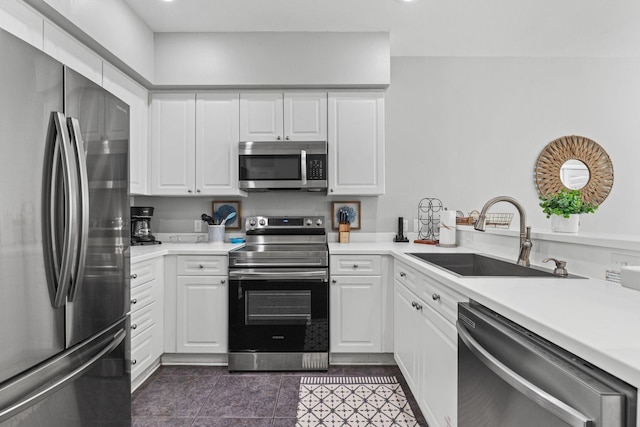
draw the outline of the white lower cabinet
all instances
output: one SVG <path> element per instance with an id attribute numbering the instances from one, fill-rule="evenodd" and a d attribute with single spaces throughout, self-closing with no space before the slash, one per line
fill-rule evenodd
<path id="1" fill-rule="evenodd" d="M 163 302 L 163 257 L 157 258 L 131 264 L 131 284 L 130 299 L 131 315 L 130 319 L 131 365 L 131 372 L 132 390 L 135 390 L 160 363 L 160 358 L 163 352 L 163 327 L 164 323 Z"/>
<path id="2" fill-rule="evenodd" d="M 174 345 L 166 345 L 164 349 L 174 353 L 198 353 L 203 354 L 226 353 L 228 346 L 227 330 L 228 320 L 228 285 L 227 281 L 228 257 L 219 255 L 180 255 L 176 257 L 174 278 L 175 282 L 175 300 L 169 303 L 175 304 L 166 313 L 174 313 L 175 325 L 168 325 L 167 331 L 175 331 Z"/>
<path id="3" fill-rule="evenodd" d="M 178 276 L 177 281 L 177 352 L 182 353 L 227 353 L 227 309 L 228 289 L 226 276 Z"/>
<path id="4" fill-rule="evenodd" d="M 382 294 L 381 255 L 335 255 L 330 258 L 330 353 L 382 353 L 382 329 L 383 313 Z"/>
<path id="5" fill-rule="evenodd" d="M 455 326 L 455 313 L 449 308 L 466 299 L 459 294 L 438 284 L 432 279 L 396 261 L 394 272 L 395 293 L 394 298 L 394 327 L 395 343 L 394 356 L 430 427 L 455 427 L 457 423 L 457 334 Z"/>

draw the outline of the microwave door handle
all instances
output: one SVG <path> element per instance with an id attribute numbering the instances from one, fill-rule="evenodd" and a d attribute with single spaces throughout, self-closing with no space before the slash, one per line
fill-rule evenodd
<path id="1" fill-rule="evenodd" d="M 301 153 L 301 184 L 304 186 L 308 185 L 307 184 L 307 154 L 305 150 L 301 150 L 300 155 Z"/>
<path id="2" fill-rule="evenodd" d="M 459 337 L 470 351 L 486 366 L 508 384 L 523 394 L 543 408 L 555 415 L 573 427 L 593 427 L 593 421 L 572 407 L 561 401 L 538 387 L 509 368 L 505 365 L 477 342 L 462 324 L 458 321 L 456 325 Z"/>

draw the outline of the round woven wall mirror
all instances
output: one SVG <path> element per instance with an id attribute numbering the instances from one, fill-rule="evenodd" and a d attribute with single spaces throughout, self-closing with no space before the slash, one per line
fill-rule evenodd
<path id="1" fill-rule="evenodd" d="M 578 187 L 582 190 L 582 197 L 584 201 L 595 205 L 600 205 L 610 193 L 614 180 L 613 165 L 606 151 L 598 143 L 588 138 L 575 135 L 571 136 L 564 136 L 553 141 L 544 148 L 538 157 L 535 168 L 535 179 L 539 195 L 546 195 L 558 192 L 563 188 L 571 189 Z M 586 171 L 577 172 L 568 166 L 579 164 L 579 162 L 586 166 Z M 570 182 L 581 182 L 574 186 Z"/>

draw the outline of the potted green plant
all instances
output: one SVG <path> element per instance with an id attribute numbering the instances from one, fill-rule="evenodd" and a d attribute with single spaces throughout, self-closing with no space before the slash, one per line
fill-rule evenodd
<path id="1" fill-rule="evenodd" d="M 579 227 L 579 215 L 585 213 L 594 213 L 598 206 L 583 201 L 582 197 L 581 190 L 568 190 L 564 188 L 555 193 L 539 197 L 541 201 L 539 205 L 548 218 L 551 218 L 551 225 L 552 231 L 563 232 L 577 232 Z"/>

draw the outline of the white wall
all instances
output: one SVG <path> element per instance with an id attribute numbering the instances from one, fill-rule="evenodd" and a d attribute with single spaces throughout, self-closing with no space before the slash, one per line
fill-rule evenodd
<path id="1" fill-rule="evenodd" d="M 217 32 L 213 33 L 155 33 L 155 84 L 162 86 L 236 87 L 263 87 L 267 86 L 284 87 L 298 86 L 337 87 L 385 87 L 389 84 L 390 64 L 390 48 L 389 33 L 381 32 L 322 32 L 244 32 L 226 33 Z"/>
<path id="2" fill-rule="evenodd" d="M 612 192 L 595 214 L 583 215 L 581 231 L 640 235 L 640 225 L 632 218 L 640 209 L 640 167 L 640 145 L 636 140 L 640 132 L 640 59 L 456 58 L 391 57 L 391 84 L 386 94 L 386 193 L 383 197 L 362 197 L 362 231 L 396 231 L 397 217 L 416 218 L 420 198 L 437 196 L 449 209 L 479 210 L 489 198 L 499 195 L 511 195 L 525 205 L 529 224 L 536 229 L 550 229 L 549 222 L 539 208 L 533 173 L 537 156 L 547 143 L 563 135 L 577 134 L 589 137 L 603 146 L 612 158 L 615 171 L 615 180 Z M 332 198 L 309 194 L 283 193 L 275 197 L 270 193 L 252 195 L 242 201 L 243 212 L 273 214 L 318 212 L 328 216 Z M 192 232 L 192 221 L 180 222 L 179 218 L 198 218 L 201 213 L 210 211 L 210 199 L 164 199 L 151 197 L 135 199 L 155 206 L 161 232 Z M 500 203 L 492 211 L 515 212 L 509 204 Z M 165 222 L 163 218 L 174 218 L 179 222 Z M 518 226 L 517 212 L 511 225 Z"/>

